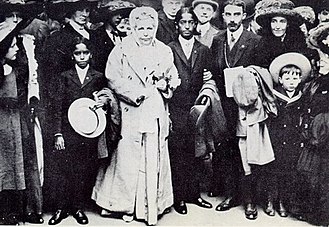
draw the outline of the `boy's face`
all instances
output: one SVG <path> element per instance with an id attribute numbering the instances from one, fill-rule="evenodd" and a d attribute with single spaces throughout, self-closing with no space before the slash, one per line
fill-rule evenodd
<path id="1" fill-rule="evenodd" d="M 279 76 L 279 81 L 283 88 L 285 90 L 290 92 L 295 91 L 295 90 L 301 81 L 300 76 L 299 74 L 292 72 L 287 72 L 289 73 L 284 73 L 280 78 Z"/>
<path id="2" fill-rule="evenodd" d="M 195 6 L 194 11 L 198 18 L 200 24 L 204 24 L 210 21 L 214 15 L 215 12 L 213 7 L 210 4 L 200 3 Z"/>
<path id="3" fill-rule="evenodd" d="M 79 44 L 77 44 L 75 49 L 73 53 L 73 58 L 75 62 L 79 67 L 83 69 L 88 66 L 90 60 L 92 55 L 91 54 L 89 50 L 85 44 L 81 43 Z"/>
<path id="4" fill-rule="evenodd" d="M 232 5 L 227 5 L 226 7 L 225 5 L 224 11 L 222 15 L 226 25 L 229 30 L 229 31 L 234 32 L 238 30 L 242 24 L 242 23 L 246 16 L 246 13 L 243 12 L 243 8 L 238 6 Z"/>
<path id="5" fill-rule="evenodd" d="M 183 38 L 188 40 L 192 38 L 193 36 L 194 31 L 196 27 L 196 23 L 193 19 L 192 14 L 188 13 L 184 13 L 183 12 L 182 17 L 178 23 L 178 29 L 179 33 Z"/>

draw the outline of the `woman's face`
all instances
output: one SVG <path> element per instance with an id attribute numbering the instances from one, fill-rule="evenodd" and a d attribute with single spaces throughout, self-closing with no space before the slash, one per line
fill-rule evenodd
<path id="1" fill-rule="evenodd" d="M 17 45 L 17 41 L 16 38 L 13 38 L 12 44 L 11 45 L 8 50 L 7 54 L 5 56 L 6 59 L 9 60 L 15 60 L 16 58 L 17 53 L 19 49 Z"/>
<path id="2" fill-rule="evenodd" d="M 286 18 L 285 17 L 277 16 L 276 16 L 271 19 L 271 28 L 272 34 L 276 37 L 280 38 L 284 36 L 286 33 L 286 31 L 288 26 L 288 22 Z"/>
<path id="3" fill-rule="evenodd" d="M 88 65 L 91 58 L 91 54 L 90 51 L 85 44 L 81 43 L 77 44 L 75 49 L 73 53 L 73 58 L 75 62 L 80 68 L 84 69 Z"/>
<path id="4" fill-rule="evenodd" d="M 155 24 L 153 19 L 150 18 L 148 19 L 141 20 L 137 22 L 135 28 L 135 32 L 139 41 L 141 45 L 146 46 L 150 45 L 151 44 L 155 34 Z"/>

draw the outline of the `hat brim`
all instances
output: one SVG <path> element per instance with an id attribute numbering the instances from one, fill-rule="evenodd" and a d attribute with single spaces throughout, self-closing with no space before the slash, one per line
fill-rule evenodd
<path id="1" fill-rule="evenodd" d="M 219 4 L 218 3 L 211 0 L 196 0 L 192 2 L 192 6 L 194 9 L 197 5 L 202 3 L 211 5 L 214 9 L 215 12 L 218 8 L 219 6 Z"/>
<path id="2" fill-rule="evenodd" d="M 0 15 L 5 15 L 11 12 L 17 12 L 21 13 L 23 17 L 32 17 L 36 15 L 37 15 L 43 11 L 44 7 L 42 3 L 32 2 L 27 2 L 29 3 L 21 4 L 20 4 L 0 3 Z"/>
<path id="3" fill-rule="evenodd" d="M 272 18 L 276 16 L 281 16 L 287 18 L 289 24 L 290 23 L 294 23 L 301 26 L 304 21 L 301 15 L 298 13 L 290 9 L 279 9 L 273 10 L 273 9 L 268 11 L 264 10 L 264 12 L 259 13 L 256 17 L 256 21 L 260 26 L 265 27 L 269 25 Z"/>
<path id="4" fill-rule="evenodd" d="M 289 52 L 291 53 L 286 53 L 279 56 L 274 59 L 270 65 L 269 70 L 274 82 L 279 84 L 279 75 L 283 67 L 287 66 L 288 65 L 294 65 L 298 67 L 301 71 L 301 80 L 302 82 L 306 80 L 310 75 L 311 71 L 311 64 L 309 60 L 303 55 L 299 53 L 293 52 Z"/>
<path id="5" fill-rule="evenodd" d="M 90 18 L 92 22 L 105 22 L 111 20 L 109 19 L 116 15 L 120 15 L 125 18 L 129 18 L 130 12 L 136 7 L 130 7 L 126 8 L 118 9 L 114 11 L 110 11 L 106 8 L 101 8 L 91 14 Z"/>
<path id="6" fill-rule="evenodd" d="M 311 30 L 310 30 L 308 39 L 307 40 L 310 45 L 316 48 L 320 48 L 319 41 L 322 41 L 318 39 L 325 31 L 329 30 L 329 24 L 327 23 L 323 23 L 317 27 Z"/>
<path id="7" fill-rule="evenodd" d="M 82 98 L 75 100 L 70 106 L 68 112 L 68 119 L 70 123 L 70 124 L 74 130 L 75 131 L 82 136 L 88 138 L 93 138 L 97 137 L 102 133 L 103 133 L 106 127 L 106 116 L 104 110 L 101 108 L 96 108 L 95 110 L 91 110 L 91 108 L 95 107 L 98 103 L 91 99 L 87 98 Z M 85 111 L 92 111 L 89 113 L 95 114 L 95 118 L 97 122 L 89 122 L 88 119 L 83 119 L 83 118 L 78 121 L 76 119 L 79 114 L 79 112 L 83 107 Z M 90 131 L 91 130 L 84 130 L 87 128 L 85 124 L 94 124 L 95 128 Z"/>
<path id="8" fill-rule="evenodd" d="M 53 19 L 60 20 L 64 19 L 67 15 L 69 13 L 77 9 L 84 7 L 89 7 L 92 9 L 97 7 L 98 1 L 76 0 L 78 1 L 65 1 L 49 2 L 46 6 L 46 11 L 49 17 Z"/>

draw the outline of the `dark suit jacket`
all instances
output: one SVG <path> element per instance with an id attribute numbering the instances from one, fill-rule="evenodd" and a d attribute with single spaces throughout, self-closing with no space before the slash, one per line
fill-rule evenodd
<path id="1" fill-rule="evenodd" d="M 181 85 L 175 90 L 174 94 L 169 103 L 170 107 L 171 117 L 174 124 L 179 128 L 186 128 L 188 118 L 190 109 L 193 105 L 202 87 L 203 83 L 203 69 L 212 70 L 211 58 L 212 59 L 210 50 L 205 46 L 196 40 L 195 41 L 190 58 L 191 59 L 187 59 L 180 44 L 177 39 L 169 44 L 173 52 L 174 58 L 174 62 L 179 74 L 181 81 Z"/>
<path id="2" fill-rule="evenodd" d="M 229 51 L 227 43 L 227 33 L 226 31 L 220 34 L 214 38 L 211 48 L 212 53 L 215 60 L 214 67 L 215 72 L 214 74 L 214 78 L 217 84 L 219 90 L 219 94 L 222 100 L 223 110 L 228 123 L 228 127 L 231 131 L 231 136 L 235 137 L 236 122 L 238 115 L 238 108 L 233 98 L 226 98 L 223 70 L 228 67 L 226 63 L 225 58 L 224 52 L 226 46 L 227 59 L 229 63 L 230 67 L 247 66 L 255 64 L 255 57 L 257 53 L 257 46 L 259 42 L 260 37 L 251 32 L 244 29 L 239 39 L 235 44 L 231 51 Z"/>
<path id="3" fill-rule="evenodd" d="M 168 44 L 176 39 L 178 36 L 176 29 L 176 27 L 174 21 L 169 19 L 161 9 L 158 13 L 158 21 L 159 19 L 158 27 L 156 35 L 156 38 L 166 44 Z"/>
<path id="4" fill-rule="evenodd" d="M 104 26 L 102 26 L 96 30 L 94 34 L 92 34 L 92 39 L 94 43 L 94 46 L 97 47 L 97 51 L 94 51 L 93 56 L 94 62 L 94 68 L 98 71 L 104 73 L 105 73 L 105 69 L 108 57 L 115 45 L 107 33 Z"/>
<path id="5" fill-rule="evenodd" d="M 68 110 L 73 101 L 77 99 L 85 97 L 93 99 L 93 92 L 101 90 L 102 88 L 106 86 L 106 79 L 103 74 L 91 68 L 90 67 L 88 71 L 83 84 L 82 85 L 80 81 L 75 68 L 73 68 L 67 71 L 66 71 L 61 74 L 56 87 L 57 95 L 54 97 L 54 101 L 53 105 L 55 109 L 53 123 L 53 134 L 59 133 L 74 132 L 70 125 L 68 121 Z"/>

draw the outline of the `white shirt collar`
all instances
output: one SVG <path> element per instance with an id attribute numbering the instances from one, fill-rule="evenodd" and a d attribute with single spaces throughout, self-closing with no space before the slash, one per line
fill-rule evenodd
<path id="1" fill-rule="evenodd" d="M 206 22 L 208 23 L 202 24 L 198 23 L 197 28 L 197 32 L 198 30 L 201 34 L 201 36 L 204 36 L 206 32 L 210 29 L 210 22 Z"/>
<path id="2" fill-rule="evenodd" d="M 242 34 L 243 30 L 243 26 L 241 24 L 240 27 L 234 32 L 232 32 L 227 29 L 227 40 L 231 40 L 231 34 L 233 34 L 234 39 L 235 37 L 235 42 L 237 42 Z"/>
<path id="3" fill-rule="evenodd" d="M 79 79 L 81 83 L 82 84 L 83 84 L 89 68 L 89 64 L 83 69 L 78 66 L 75 64 L 75 66 Z"/>
<path id="4" fill-rule="evenodd" d="M 69 19 L 68 22 L 73 28 L 76 31 L 84 37 L 89 40 L 90 36 L 88 31 L 85 28 L 85 27 L 78 24 L 74 21 L 71 19 Z"/>
<path id="5" fill-rule="evenodd" d="M 190 40 L 184 39 L 180 34 L 178 38 L 178 39 L 180 43 L 184 53 L 185 54 L 187 58 L 189 58 L 191 54 L 195 40 L 195 39 L 193 36 Z"/>

